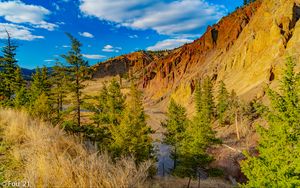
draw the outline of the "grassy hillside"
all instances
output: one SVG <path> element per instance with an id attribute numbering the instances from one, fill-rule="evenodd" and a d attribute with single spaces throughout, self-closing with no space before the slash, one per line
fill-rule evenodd
<path id="1" fill-rule="evenodd" d="M 9 110 L 0 110 L 0 121 L 1 135 L 0 156 L 0 182 L 5 182 L 9 181 L 13 182 L 28 181 L 31 187 L 124 187 L 139 187 L 144 183 L 148 175 L 147 171 L 151 164 L 146 162 L 137 167 L 132 159 L 125 158 L 113 163 L 110 157 L 106 154 L 101 154 L 88 150 L 79 140 L 72 136 L 66 135 L 63 131 L 56 127 L 52 127 L 48 124 L 40 121 L 30 119 L 26 113 Z"/>
<path id="2" fill-rule="evenodd" d="M 25 112 L 10 110 L 6 110 L 0 109 L 0 142 L 0 181 L 1 185 L 13 185 L 13 183 L 18 183 L 35 187 L 96 187 L 115 188 L 138 187 L 154 187 L 161 188 L 185 187 L 189 179 L 182 179 L 171 177 L 147 179 L 148 175 L 147 171 L 152 164 L 149 162 L 144 162 L 138 168 L 135 164 L 133 159 L 128 158 L 124 158 L 114 163 L 108 154 L 100 154 L 92 150 L 88 150 L 77 137 L 68 135 L 61 129 L 52 126 L 39 120 L 32 120 Z M 219 178 L 210 178 L 201 182 L 201 187 L 231 187 L 229 183 Z M 193 180 L 190 187 L 198 187 L 198 182 Z"/>

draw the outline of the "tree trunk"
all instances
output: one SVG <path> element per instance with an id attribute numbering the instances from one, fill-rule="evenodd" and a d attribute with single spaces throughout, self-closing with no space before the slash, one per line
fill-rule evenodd
<path id="1" fill-rule="evenodd" d="M 77 123 L 79 127 L 81 125 L 80 122 L 81 111 L 79 110 L 81 110 L 80 107 L 80 101 L 81 103 L 80 98 L 80 91 L 79 86 L 80 88 L 79 79 L 79 68 L 77 68 L 76 79 L 76 101 L 77 105 L 76 103 L 77 107 Z"/>
<path id="2" fill-rule="evenodd" d="M 190 176 L 189 179 L 188 183 L 187 188 L 190 188 L 191 178 Z"/>

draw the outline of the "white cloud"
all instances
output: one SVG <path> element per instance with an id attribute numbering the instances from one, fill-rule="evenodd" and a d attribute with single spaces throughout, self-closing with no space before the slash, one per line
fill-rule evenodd
<path id="1" fill-rule="evenodd" d="M 62 45 L 63 48 L 70 48 L 72 46 L 66 45 Z"/>
<path id="2" fill-rule="evenodd" d="M 57 11 L 61 10 L 60 9 L 59 5 L 57 3 L 53 2 L 52 5 L 56 10 Z"/>
<path id="3" fill-rule="evenodd" d="M 173 49 L 182 45 L 186 43 L 189 43 L 193 41 L 189 39 L 165 39 L 167 40 L 160 41 L 153 46 L 147 48 L 147 50 L 151 50 L 154 51 L 158 50 Z"/>
<path id="4" fill-rule="evenodd" d="M 7 39 L 7 35 L 6 30 L 9 32 L 10 36 L 14 39 L 30 41 L 36 39 L 41 39 L 45 37 L 41 36 L 34 35 L 31 33 L 31 29 L 26 27 L 14 24 L 4 23 L 0 23 L 0 39 Z"/>
<path id="5" fill-rule="evenodd" d="M 134 38 L 138 38 L 138 35 L 131 35 L 128 37 L 133 39 Z"/>
<path id="6" fill-rule="evenodd" d="M 106 58 L 106 56 L 95 54 L 83 54 L 83 58 L 84 57 L 88 59 L 101 59 Z"/>
<path id="7" fill-rule="evenodd" d="M 94 38 L 94 34 L 93 36 L 92 34 L 88 32 L 84 32 L 80 33 L 82 32 L 77 33 L 81 36 L 89 38 Z"/>
<path id="8" fill-rule="evenodd" d="M 54 60 L 49 59 L 45 59 L 47 60 L 44 60 L 44 62 L 49 62 L 47 63 L 54 62 Z"/>
<path id="9" fill-rule="evenodd" d="M 61 25 L 65 25 L 65 22 L 61 22 L 63 21 L 59 22 L 56 22 L 56 24 Z"/>
<path id="10" fill-rule="evenodd" d="M 93 16 L 98 18 L 101 20 L 105 20 L 117 23 L 120 25 L 136 29 L 152 29 L 156 31 L 160 34 L 172 35 L 181 34 L 194 34 L 200 32 L 201 27 L 205 26 L 210 22 L 214 22 L 218 20 L 228 12 L 224 6 L 210 4 L 203 0 L 175 0 L 170 2 L 169 0 L 113 0 L 115 1 L 107 0 L 81 0 L 80 10 L 87 16 Z"/>
<path id="11" fill-rule="evenodd" d="M 105 45 L 103 49 L 102 50 L 102 51 L 107 52 L 117 52 L 117 53 L 121 50 L 123 49 L 120 47 L 114 47 L 111 45 Z"/>
<path id="12" fill-rule="evenodd" d="M 22 23 L 29 24 L 36 28 L 41 28 L 46 29 L 51 31 L 58 27 L 56 24 L 46 22 L 45 19 L 46 15 L 49 15 L 51 12 L 47 9 L 41 6 L 33 5 L 29 5 L 25 4 L 19 0 L 13 0 L 15 1 L 0 2 L 0 17 L 4 17 L 5 20 L 10 22 L 19 24 Z"/>

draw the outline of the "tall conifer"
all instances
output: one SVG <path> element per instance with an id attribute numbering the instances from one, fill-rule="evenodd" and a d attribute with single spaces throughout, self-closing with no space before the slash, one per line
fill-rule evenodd
<path id="1" fill-rule="evenodd" d="M 49 79 L 48 71 L 46 67 L 41 68 L 43 69 L 37 68 L 35 73 L 32 77 L 32 80 L 29 93 L 29 111 L 32 115 L 48 121 L 49 120 L 51 119 L 53 113 L 52 110 L 52 103 L 50 99 L 50 93 L 51 85 Z"/>
<path id="2" fill-rule="evenodd" d="M 209 77 L 206 77 L 203 82 L 201 100 L 200 98 L 201 104 L 201 109 L 198 115 L 201 116 L 201 119 L 207 121 L 207 122 L 211 122 L 213 120 L 214 114 L 214 108 L 213 91 L 213 85 Z M 200 102 L 196 102 L 196 104 L 198 103 Z"/>
<path id="3" fill-rule="evenodd" d="M 220 124 L 224 124 L 226 120 L 226 112 L 228 109 L 230 104 L 229 103 L 229 95 L 225 85 L 223 81 L 221 81 L 219 85 L 218 95 L 217 96 L 217 100 L 216 111 L 218 120 Z"/>
<path id="4" fill-rule="evenodd" d="M 124 156 L 122 155 L 128 156 L 133 155 L 137 162 L 141 162 L 145 160 L 151 159 L 153 156 L 153 151 L 152 140 L 150 135 L 152 132 L 151 128 L 147 125 L 146 121 L 146 117 L 143 106 L 142 101 L 142 94 L 137 88 L 137 87 L 132 84 L 130 92 L 130 96 L 127 102 L 128 102 L 121 122 L 119 126 L 113 127 L 112 132 L 112 140 L 113 138 L 112 150 L 113 154 L 117 157 Z"/>
<path id="5" fill-rule="evenodd" d="M 1 85 L 0 94 L 1 98 L 3 98 L 2 104 L 11 106 L 12 104 L 13 106 L 12 99 L 16 92 L 19 88 L 18 86 L 19 84 L 16 79 L 21 77 L 21 71 L 16 70 L 18 69 L 18 68 L 16 56 L 16 52 L 17 46 L 11 39 L 9 32 L 6 31 L 7 35 L 7 40 L 2 50 L 3 55 L 0 59 L 0 73 Z"/>
<path id="6" fill-rule="evenodd" d="M 268 89 L 268 94 L 271 101 L 271 108 L 268 117 L 268 128 L 260 127 L 258 129 L 260 136 L 259 144 L 257 148 L 258 150 L 258 156 L 248 156 L 247 160 L 242 163 L 242 170 L 249 180 L 243 187 L 300 187 L 300 115 L 300 73 L 295 74 L 294 70 L 295 64 L 291 58 L 289 58 L 286 63 L 286 68 L 284 76 L 281 82 L 280 93 L 271 89 Z"/>
<path id="7" fill-rule="evenodd" d="M 213 159 L 207 152 L 208 147 L 218 142 L 218 139 L 215 138 L 215 133 L 212 129 L 213 113 L 214 107 L 212 91 L 213 86 L 208 76 L 203 82 L 201 87 L 195 93 L 195 103 L 197 111 L 195 116 L 188 126 L 184 134 L 184 138 L 181 143 L 179 148 L 178 155 L 179 153 L 178 167 L 174 170 L 175 175 L 186 177 L 194 177 L 198 174 L 199 168 L 203 168 L 207 166 Z M 201 93 L 201 97 L 197 97 L 199 96 L 200 91 Z M 198 107 L 201 105 L 201 108 Z"/>
<path id="8" fill-rule="evenodd" d="M 170 146 L 172 147 L 171 150 L 171 155 L 175 164 L 173 166 L 175 170 L 177 166 L 178 154 L 178 148 L 184 138 L 184 134 L 189 122 L 187 117 L 186 110 L 185 108 L 178 104 L 172 99 L 171 100 L 168 109 L 167 115 L 167 119 L 165 123 L 162 123 L 162 126 L 166 128 L 166 132 L 164 134 L 164 142 Z"/>
<path id="9" fill-rule="evenodd" d="M 196 113 L 200 113 L 202 108 L 202 104 L 201 100 L 202 94 L 202 90 L 200 82 L 201 81 L 197 82 L 196 83 L 194 96 L 195 100 L 194 99 L 195 103 Z"/>
<path id="10" fill-rule="evenodd" d="M 63 111 L 63 106 L 65 101 L 67 90 L 67 83 L 69 78 L 68 77 L 67 67 L 66 67 L 62 64 L 58 62 L 57 62 L 55 66 L 53 67 L 51 75 L 51 79 L 50 81 L 52 86 L 51 89 L 51 95 L 50 97 L 52 101 L 55 115 L 55 121 L 58 122 L 62 119 Z"/>
<path id="11" fill-rule="evenodd" d="M 80 49 L 82 45 L 79 41 L 70 34 L 66 33 L 69 38 L 71 42 L 71 48 L 69 52 L 65 55 L 61 55 L 66 61 L 69 65 L 68 67 L 68 71 L 70 75 L 70 80 L 68 85 L 72 94 L 75 112 L 75 114 L 76 123 L 79 127 L 81 124 L 81 108 L 83 100 L 82 99 L 82 89 L 86 86 L 82 83 L 87 79 L 88 75 L 88 62 L 84 60 Z"/>

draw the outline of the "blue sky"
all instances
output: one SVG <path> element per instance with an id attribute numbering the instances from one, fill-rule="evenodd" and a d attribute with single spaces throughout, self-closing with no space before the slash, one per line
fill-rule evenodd
<path id="1" fill-rule="evenodd" d="M 3 41 L 6 37 L 5 29 L 9 31 L 12 37 L 19 46 L 17 53 L 20 66 L 27 68 L 34 68 L 37 66 L 52 66 L 56 58 L 60 59 L 60 55 L 66 53 L 69 49 L 69 41 L 64 33 L 69 32 L 83 43 L 82 52 L 91 65 L 109 58 L 139 50 L 151 50 L 170 49 L 192 41 L 200 37 L 209 25 L 216 23 L 221 17 L 226 15 L 231 12 L 238 6 L 242 5 L 242 0 L 127 0 L 16 0 L 6 1 L 0 0 L 0 34 L 1 46 L 3 45 Z"/>

